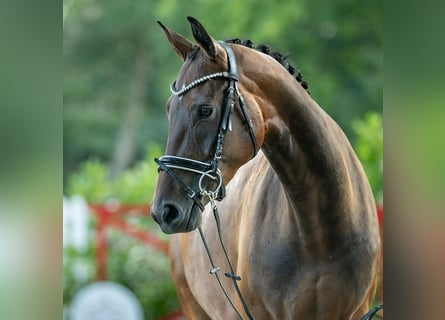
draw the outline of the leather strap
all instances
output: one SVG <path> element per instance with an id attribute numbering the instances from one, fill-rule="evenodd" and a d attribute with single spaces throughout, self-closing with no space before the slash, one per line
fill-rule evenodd
<path id="1" fill-rule="evenodd" d="M 158 170 L 160 169 L 164 171 L 168 174 L 175 180 L 176 180 L 181 187 L 185 194 L 195 202 L 202 211 L 204 210 L 204 206 L 200 199 L 198 194 L 180 179 L 180 178 L 177 174 L 161 161 L 155 157 L 154 161 L 158 164 L 159 168 Z"/>

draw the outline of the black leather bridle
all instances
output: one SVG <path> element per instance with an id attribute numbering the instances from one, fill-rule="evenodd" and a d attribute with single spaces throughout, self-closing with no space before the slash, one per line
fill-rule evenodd
<path id="1" fill-rule="evenodd" d="M 227 132 L 232 130 L 232 121 L 231 117 L 235 107 L 235 93 L 237 96 L 242 115 L 247 126 L 250 137 L 252 141 L 254 150 L 253 157 L 257 154 L 258 150 L 257 140 L 251 120 L 247 112 L 244 99 L 239 90 L 237 83 L 239 79 L 238 75 L 235 55 L 231 47 L 224 42 L 220 42 L 227 54 L 229 71 L 225 71 L 211 74 L 200 78 L 183 87 L 181 90 L 177 91 L 175 87 L 176 81 L 172 83 L 171 90 L 172 94 L 180 97 L 192 89 L 203 83 L 215 78 L 223 78 L 228 79 L 229 85 L 225 99 L 225 103 L 222 104 L 223 109 L 217 139 L 216 149 L 212 159 L 209 163 L 187 158 L 168 155 L 163 156 L 155 161 L 158 165 L 158 171 L 162 170 L 168 174 L 179 184 L 186 195 L 193 200 L 200 209 L 204 211 L 204 206 L 200 198 L 203 192 L 214 194 L 214 199 L 221 201 L 225 196 L 225 188 L 220 171 L 218 168 L 218 162 L 221 158 L 225 139 Z M 173 169 L 183 170 L 196 173 L 200 175 L 199 192 L 195 191 L 189 186 L 175 173 Z M 205 190 L 202 184 L 204 176 L 214 180 L 217 186 L 214 191 Z"/>

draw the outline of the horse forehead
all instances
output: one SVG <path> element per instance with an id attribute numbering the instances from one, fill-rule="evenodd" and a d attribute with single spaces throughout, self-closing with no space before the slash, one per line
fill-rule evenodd
<path id="1" fill-rule="evenodd" d="M 177 81 L 181 86 L 187 81 L 189 82 L 197 79 L 208 74 L 216 72 L 226 71 L 227 67 L 227 61 L 225 55 L 214 60 L 210 60 L 200 53 L 199 47 L 194 54 L 193 53 L 187 58 L 178 74 Z"/>
<path id="2" fill-rule="evenodd" d="M 206 62 L 204 58 L 199 58 L 195 56 L 195 58 L 189 58 L 185 61 L 178 74 L 177 80 L 180 82 L 186 80 L 190 80 L 190 78 L 194 78 L 198 77 L 209 68 L 209 64 L 207 63 Z"/>

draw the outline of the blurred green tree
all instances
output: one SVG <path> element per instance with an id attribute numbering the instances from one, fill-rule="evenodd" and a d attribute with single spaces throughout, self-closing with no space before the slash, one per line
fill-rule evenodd
<path id="1" fill-rule="evenodd" d="M 363 119 L 357 119 L 352 122 L 352 126 L 357 136 L 356 142 L 354 148 L 361 162 L 369 180 L 375 198 L 378 203 L 383 204 L 383 128 L 381 115 L 375 112 L 368 112 Z"/>
<path id="2" fill-rule="evenodd" d="M 165 143 L 167 128 L 164 106 L 169 94 L 168 87 L 183 62 L 173 53 L 155 21 L 160 20 L 180 33 L 192 39 L 188 24 L 184 17 L 188 15 L 197 16 L 215 37 L 224 39 L 235 37 L 252 40 L 256 43 L 266 43 L 286 54 L 290 54 L 292 60 L 302 72 L 309 83 L 311 95 L 342 127 L 351 140 L 355 140 L 355 133 L 351 126 L 351 120 L 362 117 L 367 111 L 382 112 L 382 26 L 382 1 L 364 1 L 338 0 L 328 3 L 319 0 L 283 1 L 279 3 L 264 0 L 239 2 L 218 0 L 213 1 L 141 0 L 122 2 L 106 2 L 95 0 L 64 0 L 64 57 L 65 61 L 64 96 L 64 178 L 92 155 L 98 158 L 111 163 L 110 175 L 115 177 L 138 159 L 142 159 L 148 142 Z"/>
<path id="3" fill-rule="evenodd" d="M 129 288 L 137 297 L 143 308 L 145 319 L 158 319 L 180 308 L 175 289 L 170 273 L 168 257 L 149 246 L 110 227 L 107 231 L 107 238 L 110 254 L 107 261 L 107 280 L 117 282 Z M 122 204 L 141 204 L 148 205 L 149 197 L 153 194 L 157 175 L 157 167 L 154 162 L 145 160 L 160 156 L 162 152 L 159 146 L 153 145 L 147 151 L 144 160 L 139 162 L 131 169 L 126 170 L 114 180 L 109 179 L 109 165 L 97 159 L 92 159 L 83 163 L 78 170 L 71 174 L 67 184 L 67 196 L 80 195 L 90 203 L 97 203 L 118 202 Z M 96 275 L 96 253 L 95 230 L 96 219 L 91 214 L 88 229 L 89 244 L 86 251 L 81 251 L 70 245 L 64 248 L 64 259 L 63 263 L 64 277 L 64 304 L 68 310 L 74 296 L 83 287 L 97 280 Z M 126 219 L 129 224 L 149 231 L 162 239 L 167 240 L 168 236 L 162 233 L 157 224 L 148 216 L 133 216 L 129 215 Z"/>

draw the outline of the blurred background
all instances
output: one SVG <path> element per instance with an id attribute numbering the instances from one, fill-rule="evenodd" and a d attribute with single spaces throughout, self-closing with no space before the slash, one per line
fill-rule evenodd
<path id="1" fill-rule="evenodd" d="M 251 40 L 256 44 L 264 43 L 290 57 L 290 61 L 301 71 L 308 83 L 311 95 L 341 126 L 349 138 L 363 164 L 378 203 L 383 204 L 383 187 L 382 70 L 383 64 L 382 41 L 382 1 L 322 0 L 250 1 L 214 1 L 141 0 L 108 2 L 95 0 L 63 0 L 63 56 L 64 62 L 63 105 L 63 183 L 64 203 L 63 298 L 65 319 L 70 319 L 70 307 L 77 292 L 100 279 L 120 283 L 131 291 L 142 306 L 144 319 L 165 319 L 180 309 L 169 273 L 169 262 L 161 246 L 169 238 L 162 234 L 147 215 L 157 173 L 153 158 L 162 155 L 167 136 L 167 120 L 164 107 L 170 93 L 169 88 L 183 61 L 174 53 L 157 24 L 156 19 L 192 40 L 190 28 L 185 16 L 195 16 L 216 39 L 238 38 Z M 140 231 L 149 232 L 153 238 L 142 236 Z M 152 245 L 154 237 L 161 245 Z"/>

